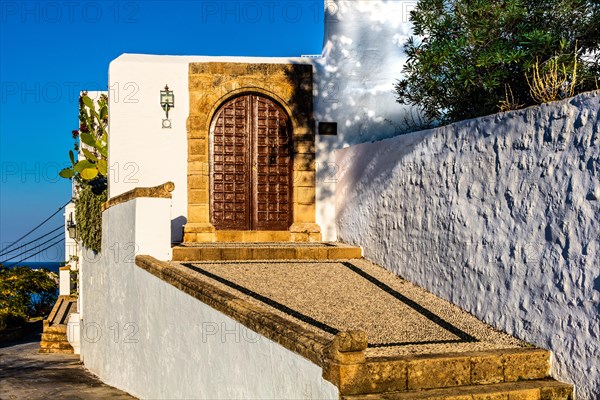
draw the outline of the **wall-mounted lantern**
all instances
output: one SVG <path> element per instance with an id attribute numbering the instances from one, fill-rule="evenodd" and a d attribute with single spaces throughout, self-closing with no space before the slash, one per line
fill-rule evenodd
<path id="1" fill-rule="evenodd" d="M 76 225 L 74 221 L 73 220 L 73 213 L 70 213 L 69 218 L 67 222 L 67 228 L 70 240 L 71 239 L 76 239 L 77 235 Z"/>
<path id="2" fill-rule="evenodd" d="M 166 119 L 162 119 L 162 128 L 171 128 L 171 122 L 169 119 L 169 110 L 174 108 L 174 96 L 173 91 L 168 89 L 170 88 L 166 84 L 164 90 L 160 90 L 160 104 L 164 111 L 166 115 Z"/>

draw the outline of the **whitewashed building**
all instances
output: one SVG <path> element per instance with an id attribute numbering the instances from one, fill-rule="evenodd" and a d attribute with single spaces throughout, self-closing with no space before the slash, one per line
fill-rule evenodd
<path id="1" fill-rule="evenodd" d="M 307 141 L 307 135 L 313 135 L 314 148 L 309 149 L 316 161 L 309 174 L 296 173 L 291 180 L 297 183 L 304 177 L 314 178 L 314 183 L 302 183 L 307 189 L 304 197 L 314 197 L 314 201 L 305 201 L 306 205 L 314 204 L 316 214 L 310 222 L 317 223 L 323 240 L 335 240 L 333 194 L 335 190 L 336 168 L 332 153 L 335 149 L 352 144 L 393 136 L 410 130 L 404 117 L 411 112 L 395 102 L 393 83 L 400 77 L 403 60 L 402 45 L 409 34 L 408 13 L 415 2 L 333 1 L 326 4 L 325 37 L 322 57 L 273 58 L 174 56 L 124 54 L 111 62 L 109 71 L 110 103 L 110 198 L 137 187 L 155 186 L 171 180 L 175 185 L 171 214 L 172 228 L 171 241 L 176 242 L 183 240 L 183 227 L 187 224 L 209 223 L 211 216 L 204 216 L 196 222 L 190 212 L 199 201 L 189 197 L 199 191 L 190 175 L 215 170 L 208 159 L 195 172 L 189 163 L 194 158 L 203 159 L 194 153 L 198 146 L 205 146 L 200 151 L 207 154 L 214 150 L 206 137 L 196 133 L 196 124 L 206 124 L 213 120 L 216 111 L 230 99 L 256 93 L 284 107 L 292 120 L 293 137 Z M 309 75 L 306 90 L 312 94 L 308 100 L 313 103 L 302 110 L 305 115 L 299 115 L 291 91 L 298 89 L 292 78 L 278 77 L 279 71 L 266 69 L 262 76 L 254 75 L 256 66 L 268 64 L 289 68 L 304 66 Z M 175 98 L 175 107 L 169 110 L 170 128 L 164 129 L 161 121 L 166 117 L 160 106 L 160 92 L 167 84 Z M 213 86 L 210 79 L 195 72 L 210 65 L 218 65 L 214 70 L 223 83 Z M 337 123 L 336 136 L 321 134 L 318 127 L 324 123 Z M 190 139 L 198 134 L 202 144 L 190 145 Z M 200 200 L 205 208 L 213 199 Z M 296 119 L 307 119 L 301 127 Z M 296 207 L 295 214 L 305 212 Z"/>
<path id="2" fill-rule="evenodd" d="M 593 266 L 600 248 L 597 219 L 576 217 L 598 215 L 598 104 L 597 92 L 559 103 L 472 120 L 437 129 L 401 135 L 419 127 L 419 115 L 395 102 L 394 83 L 400 78 L 404 57 L 401 47 L 410 33 L 408 17 L 414 1 L 326 1 L 324 51 L 320 57 L 266 58 L 122 54 L 109 67 L 109 198 L 103 213 L 102 254 L 82 254 L 81 293 L 81 357 L 87 367 L 108 383 L 143 397 L 194 398 L 200 394 L 207 398 L 339 398 L 338 388 L 324 378 L 320 367 L 272 340 L 230 342 L 217 336 L 203 337 L 206 320 L 227 332 L 239 332 L 246 327 L 175 285 L 165 283 L 166 271 L 148 261 L 145 270 L 136 266 L 136 255 L 146 255 L 165 262 L 173 259 L 173 244 L 194 242 L 312 242 L 341 240 L 364 248 L 364 255 L 500 329 L 554 352 L 552 371 L 555 376 L 580 386 L 581 398 L 592 399 L 599 388 L 585 381 L 600 376 L 591 359 L 600 349 L 592 338 L 597 336 L 598 285 Z M 556 178 L 538 174 L 535 186 L 526 182 L 542 163 L 556 166 L 579 165 Z M 522 248 L 531 237 L 543 242 L 534 266 L 516 263 L 534 261 Z M 557 189 L 550 197 L 539 191 L 570 187 L 576 196 Z M 545 214 L 548 198 L 561 206 Z M 196 374 L 200 362 L 212 373 Z M 172 279 L 185 287 L 186 276 Z M 465 245 L 472 254 L 463 262 Z M 588 252 L 574 256 L 573 247 Z"/>

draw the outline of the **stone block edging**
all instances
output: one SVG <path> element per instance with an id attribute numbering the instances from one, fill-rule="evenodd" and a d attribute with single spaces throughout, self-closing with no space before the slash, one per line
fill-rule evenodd
<path id="1" fill-rule="evenodd" d="M 102 204 L 101 210 L 104 211 L 113 206 L 124 203 L 136 198 L 146 197 L 155 198 L 173 198 L 171 193 L 175 188 L 175 184 L 170 181 L 154 187 L 138 187 L 111 198 L 109 200 Z"/>

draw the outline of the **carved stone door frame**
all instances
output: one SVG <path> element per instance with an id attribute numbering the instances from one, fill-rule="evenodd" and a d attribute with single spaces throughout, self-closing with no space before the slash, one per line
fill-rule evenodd
<path id="1" fill-rule="evenodd" d="M 189 63 L 189 86 L 190 112 L 187 124 L 188 136 L 188 213 L 184 233 L 184 242 L 239 241 L 243 242 L 278 241 L 321 241 L 320 227 L 316 223 L 315 141 L 314 122 L 312 115 L 313 85 L 312 64 L 260 64 L 209 62 L 209 63 Z M 211 194 L 210 126 L 214 116 L 222 105 L 235 98 L 248 93 L 253 93 L 270 99 L 280 106 L 290 118 L 293 144 L 292 185 L 292 222 L 288 230 L 262 230 L 216 229 L 211 222 Z"/>

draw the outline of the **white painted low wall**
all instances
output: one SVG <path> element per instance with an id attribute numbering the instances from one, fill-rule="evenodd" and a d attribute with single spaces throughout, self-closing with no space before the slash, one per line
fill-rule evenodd
<path id="1" fill-rule="evenodd" d="M 71 271 L 68 269 L 60 269 L 59 272 L 59 295 L 62 296 L 69 296 L 71 293 Z"/>
<path id="2" fill-rule="evenodd" d="M 67 339 L 69 343 L 70 343 L 74 350 L 74 354 L 80 354 L 81 338 L 81 317 L 79 313 L 70 313 L 67 323 Z"/>
<path id="3" fill-rule="evenodd" d="M 373 143 L 358 145 L 336 152 L 340 175 L 336 194 L 338 235 L 343 241 L 362 246 L 366 257 L 411 281 L 456 304 L 499 329 L 554 352 L 552 371 L 555 378 L 575 384 L 578 400 L 597 400 L 600 396 L 600 137 L 599 103 L 600 92 L 596 91 L 559 102 L 481 118 Z"/>
<path id="4" fill-rule="evenodd" d="M 107 383 L 141 398 L 182 399 L 338 399 L 338 391 L 334 385 L 322 379 L 320 367 L 277 344 L 247 329 L 228 317 L 134 265 L 131 243 L 136 243 L 140 219 L 151 218 L 136 211 L 142 198 L 109 208 L 103 215 L 103 254 L 96 259 L 84 259 L 82 265 L 82 295 L 85 305 L 81 339 L 81 353 L 85 366 Z"/>

